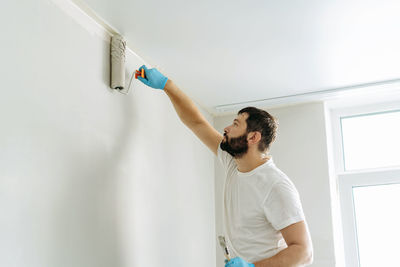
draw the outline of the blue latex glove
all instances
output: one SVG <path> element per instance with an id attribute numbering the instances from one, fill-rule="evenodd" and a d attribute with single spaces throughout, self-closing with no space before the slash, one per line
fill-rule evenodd
<path id="1" fill-rule="evenodd" d="M 225 260 L 225 267 L 254 267 L 256 266 L 252 263 L 249 263 L 247 262 L 243 259 L 239 257 L 235 257 L 228 262 L 229 261 Z"/>
<path id="2" fill-rule="evenodd" d="M 149 69 L 144 65 L 142 65 L 139 69 L 140 72 L 142 68 L 143 69 L 145 70 L 145 78 L 138 76 L 138 79 L 145 84 L 150 87 L 163 90 L 168 79 L 155 68 Z"/>

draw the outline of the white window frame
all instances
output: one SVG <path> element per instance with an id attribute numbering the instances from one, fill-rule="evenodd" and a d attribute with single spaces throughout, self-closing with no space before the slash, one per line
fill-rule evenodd
<path id="1" fill-rule="evenodd" d="M 360 186 L 368 186 L 400 183 L 400 166 L 350 171 L 345 169 L 341 124 L 341 118 L 365 114 L 374 114 L 392 111 L 400 110 L 400 101 L 390 102 L 353 107 L 330 108 L 330 113 L 334 166 L 336 181 L 340 202 L 340 215 L 342 224 L 341 226 L 343 245 L 344 262 L 346 267 L 359 267 L 359 258 L 357 242 L 357 235 L 355 219 L 353 193 L 353 188 Z"/>

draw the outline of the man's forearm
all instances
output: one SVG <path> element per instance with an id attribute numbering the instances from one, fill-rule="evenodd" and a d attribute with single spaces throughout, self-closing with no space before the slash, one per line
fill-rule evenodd
<path id="1" fill-rule="evenodd" d="M 178 115 L 183 123 L 189 127 L 194 125 L 204 120 L 204 117 L 196 106 L 194 102 L 175 85 L 172 80 L 168 79 L 168 80 L 164 88 L 165 93 L 167 94 L 171 101 Z"/>
<path id="2" fill-rule="evenodd" d="M 303 246 L 293 244 L 289 246 L 272 257 L 256 262 L 254 262 L 255 267 L 290 267 L 305 266 L 312 263 L 312 253 L 307 251 Z"/>

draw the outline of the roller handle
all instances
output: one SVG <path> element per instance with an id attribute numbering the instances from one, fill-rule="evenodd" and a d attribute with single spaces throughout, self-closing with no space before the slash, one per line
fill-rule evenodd
<path id="1" fill-rule="evenodd" d="M 141 71 L 137 70 L 136 69 L 135 75 L 135 79 L 139 78 L 137 77 L 139 76 L 143 78 L 145 78 L 145 74 L 144 69 L 141 69 Z"/>

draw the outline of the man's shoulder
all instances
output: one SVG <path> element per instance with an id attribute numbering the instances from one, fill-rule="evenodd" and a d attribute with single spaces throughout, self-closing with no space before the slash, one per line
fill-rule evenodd
<path id="1" fill-rule="evenodd" d="M 287 175 L 280 169 L 276 166 L 272 160 L 273 159 L 270 159 L 271 161 L 268 165 L 267 167 L 261 169 L 260 171 L 263 175 L 262 176 L 266 179 L 270 181 L 278 182 L 281 181 L 288 179 L 289 179 Z"/>
<path id="2" fill-rule="evenodd" d="M 267 194 L 265 196 L 269 195 L 272 191 L 279 191 L 286 188 L 293 188 L 294 186 L 292 182 L 288 176 L 281 170 L 275 166 L 263 169 L 261 175 L 259 175 L 259 179 L 257 179 L 257 185 L 258 189 L 265 193 Z"/>

